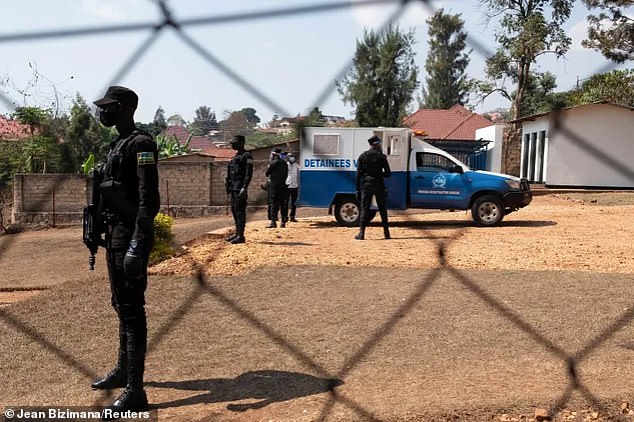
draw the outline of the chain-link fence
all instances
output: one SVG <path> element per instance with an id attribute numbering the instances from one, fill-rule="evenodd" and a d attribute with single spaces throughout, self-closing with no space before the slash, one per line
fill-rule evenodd
<path id="1" fill-rule="evenodd" d="M 256 313 L 246 309 L 213 285 L 200 267 L 196 278 L 197 286 L 149 340 L 148 351 L 155 349 L 187 314 L 201 295 L 208 294 L 220 302 L 231 312 L 259 331 L 290 356 L 313 370 L 315 374 L 333 381 L 325 387 L 331 396 L 317 420 L 328 420 L 336 403 L 352 410 L 359 420 L 376 420 L 372 410 L 361 403 L 356 402 L 337 393 L 338 379 L 342 380 L 385 339 L 390 336 L 402 317 L 421 305 L 431 286 L 438 281 L 442 274 L 448 274 L 458 283 L 468 290 L 491 310 L 534 341 L 543 349 L 560 360 L 567 368 L 567 382 L 562 386 L 554 408 L 560 408 L 566 404 L 574 393 L 579 393 L 599 409 L 603 409 L 602 401 L 582 380 L 580 366 L 589 356 L 634 319 L 634 305 L 627 308 L 613 323 L 574 353 L 570 353 L 508 306 L 503 300 L 488 292 L 479 282 L 453 266 L 446 253 L 452 243 L 463 235 L 463 229 L 458 229 L 451 238 L 437 240 L 437 266 L 418 285 L 397 310 L 354 352 L 347 358 L 339 373 L 333 374 L 300 347 L 287 339 L 273 326 L 260 319 Z M 145 51 L 156 42 L 160 33 L 169 28 L 175 32 L 185 46 L 191 49 L 233 83 L 273 110 L 286 110 L 284 106 L 265 94 L 258 86 L 234 71 L 230 65 L 220 60 L 202 43 L 187 34 L 186 29 L 193 26 L 285 18 L 291 19 L 297 16 L 353 7 L 361 8 L 383 3 L 398 3 L 395 13 L 385 22 L 396 21 L 410 3 L 418 3 L 432 13 L 433 9 L 427 1 L 409 1 L 367 0 L 354 3 L 347 1 L 322 2 L 306 6 L 292 6 L 260 11 L 177 20 L 173 16 L 165 1 L 156 1 L 162 19 L 154 22 L 106 27 L 56 30 L 0 36 L 0 44 L 29 40 L 50 40 L 99 34 L 106 35 L 125 32 L 144 31 L 148 33 L 147 38 L 135 49 L 106 86 L 118 83 L 138 64 Z M 59 347 L 54 338 L 48 338 L 28 324 L 28 316 L 15 314 L 10 307 L 0 308 L 0 318 L 7 326 L 46 349 L 73 370 L 90 379 L 96 379 L 100 375 L 70 352 Z M 634 173 L 630 166 L 616 160 L 567 127 L 554 113 L 552 131 L 562 134 L 573 141 L 578 147 L 589 152 L 634 182 Z M 316 99 L 307 109 L 318 106 L 337 89 L 333 82 L 323 87 Z M 491 53 L 474 37 L 468 36 L 468 45 L 479 55 L 486 57 Z M 10 249 L 16 237 L 6 236 L 0 239 L 0 254 Z M 341 80 L 352 66 L 351 60 L 341 65 L 341 71 L 332 79 Z M 5 95 L 0 95 L 0 100 L 9 105 L 13 102 Z M 613 69 L 613 64 L 596 70 L 603 72 Z M 624 363 L 624 372 L 629 367 Z"/>

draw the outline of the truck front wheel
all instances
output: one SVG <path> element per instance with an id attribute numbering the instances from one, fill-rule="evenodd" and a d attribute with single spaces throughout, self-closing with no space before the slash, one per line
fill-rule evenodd
<path id="1" fill-rule="evenodd" d="M 494 226 L 499 224 L 502 220 L 504 216 L 504 210 L 501 200 L 495 196 L 491 195 L 485 195 L 475 200 L 472 207 L 472 217 L 477 226 Z"/>

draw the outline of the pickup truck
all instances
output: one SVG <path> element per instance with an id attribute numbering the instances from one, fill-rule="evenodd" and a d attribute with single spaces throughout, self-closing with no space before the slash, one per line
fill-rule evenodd
<path id="1" fill-rule="evenodd" d="M 513 176 L 472 169 L 448 153 L 425 142 L 422 136 L 408 128 L 337 128 L 310 127 L 304 128 L 300 142 L 300 185 L 297 205 L 327 208 L 341 226 L 359 226 L 360 208 L 355 196 L 356 160 L 363 151 L 369 148 L 367 139 L 375 135 L 382 139 L 383 151 L 386 155 L 392 171 L 391 177 L 385 179 L 387 194 L 387 209 L 400 210 L 415 208 L 450 210 L 470 210 L 474 223 L 479 226 L 494 226 L 500 224 L 504 216 L 530 204 L 532 195 L 528 181 Z"/>

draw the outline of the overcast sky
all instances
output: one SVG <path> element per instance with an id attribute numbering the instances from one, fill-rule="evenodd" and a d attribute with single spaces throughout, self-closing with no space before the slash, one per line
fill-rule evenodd
<path id="1" fill-rule="evenodd" d="M 318 104 L 324 114 L 353 118 L 351 107 L 342 103 L 333 83 L 351 61 L 364 28 L 378 29 L 398 8 L 398 2 L 386 5 L 357 5 L 364 0 L 352 1 L 354 7 L 304 14 L 244 19 L 220 19 L 214 22 L 182 27 L 186 38 L 194 41 L 190 46 L 174 29 L 166 28 L 155 34 L 149 29 L 26 40 L 7 40 L 7 35 L 34 33 L 72 29 L 161 22 L 162 15 L 155 2 L 148 0 L 19 0 L 4 6 L 0 36 L 0 80 L 9 80 L 11 85 L 1 88 L 0 113 L 7 114 L 14 105 L 47 105 L 59 103 L 62 111 L 69 109 L 74 92 L 78 92 L 90 103 L 101 96 L 110 83 L 128 86 L 139 94 L 140 102 L 136 117 L 138 121 L 151 121 L 158 106 L 162 106 L 167 116 L 178 113 L 189 122 L 193 119 L 195 109 L 201 105 L 209 106 L 221 120 L 227 111 L 253 106 L 264 123 L 274 115 L 297 115 Z M 468 71 L 469 77 L 483 77 L 484 53 L 481 48 L 493 52 L 495 25 L 486 26 L 479 0 L 445 1 L 439 2 L 412 1 L 403 11 L 397 23 L 404 30 L 414 28 L 417 42 L 415 48 L 417 64 L 423 69 L 428 47 L 426 19 L 440 7 L 449 13 L 461 13 L 473 50 Z M 558 91 L 573 88 L 576 81 L 615 68 L 599 54 L 581 47 L 580 42 L 585 36 L 587 10 L 576 1 L 576 6 L 566 28 L 574 44 L 565 60 L 542 59 L 535 69 L 541 71 L 549 70 L 557 75 Z M 231 1 L 173 0 L 167 4 L 175 20 L 203 18 L 338 3 L 334 0 L 235 0 Z M 508 102 L 497 96 L 488 99 L 475 109 L 479 112 L 510 106 Z M 143 55 L 130 66 L 123 65 L 147 42 Z M 27 83 L 34 79 L 30 63 L 41 76 L 35 88 Z"/>

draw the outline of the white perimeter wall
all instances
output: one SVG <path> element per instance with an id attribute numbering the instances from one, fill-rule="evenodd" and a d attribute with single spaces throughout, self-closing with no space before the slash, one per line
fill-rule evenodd
<path id="1" fill-rule="evenodd" d="M 475 130 L 475 140 L 484 140 L 492 142 L 487 145 L 487 161 L 486 170 L 494 172 L 501 172 L 501 164 L 503 135 L 504 125 L 494 125 Z"/>
<path id="2" fill-rule="evenodd" d="M 555 130 L 551 122 L 548 134 L 547 176 L 546 185 L 613 187 L 634 187 L 634 112 L 624 108 L 607 104 L 594 104 L 563 111 L 561 117 L 562 130 Z"/>

